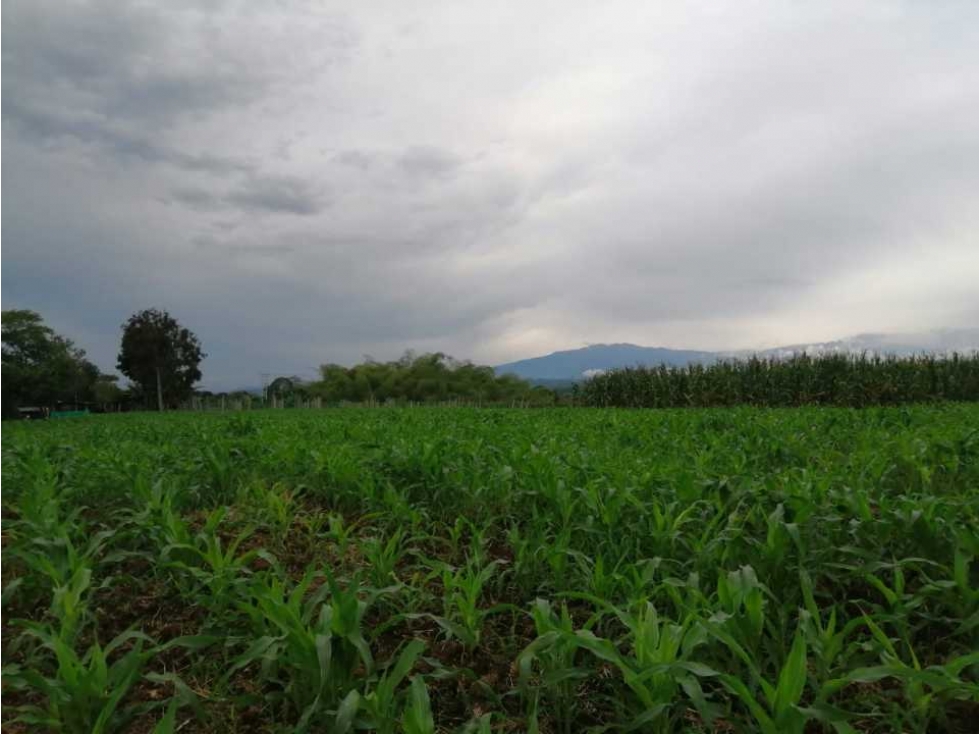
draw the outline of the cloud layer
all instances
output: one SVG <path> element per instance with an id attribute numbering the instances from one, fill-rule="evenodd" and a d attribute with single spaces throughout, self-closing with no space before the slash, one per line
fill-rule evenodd
<path id="1" fill-rule="evenodd" d="M 321 362 L 394 357 L 410 346 L 496 363 L 599 340 L 723 350 L 830 339 L 854 333 L 979 324 L 979 124 L 979 11 L 973 3 L 711 3 L 700 6 L 591 3 L 478 4 L 164 3 L 14 1 L 3 4 L 3 306 L 35 308 L 111 369 L 123 320 L 139 307 L 165 307 L 200 336 L 208 353 L 204 383 L 215 388 L 257 383 L 259 372 L 311 374 Z"/>

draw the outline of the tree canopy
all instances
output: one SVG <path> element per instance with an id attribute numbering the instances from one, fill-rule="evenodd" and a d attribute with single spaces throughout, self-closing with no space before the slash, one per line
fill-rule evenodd
<path id="1" fill-rule="evenodd" d="M 534 388 L 528 383 L 512 375 L 497 376 L 492 367 L 475 365 L 470 362 L 459 362 L 442 353 L 416 355 L 409 351 L 399 360 L 383 363 L 369 359 L 353 367 L 348 368 L 335 364 L 325 364 L 320 367 L 320 380 L 306 386 L 310 395 L 320 397 L 329 402 L 350 401 L 440 402 L 458 400 L 491 404 L 519 401 L 534 404 L 548 404 L 554 401 L 553 393 L 543 388 Z"/>
<path id="2" fill-rule="evenodd" d="M 163 310 L 147 309 L 133 315 L 122 327 L 123 337 L 117 365 L 120 371 L 131 380 L 138 394 L 147 405 L 155 405 L 161 411 L 165 406 L 174 407 L 191 396 L 194 384 L 202 377 L 199 365 L 205 355 L 196 336 Z"/>
<path id="3" fill-rule="evenodd" d="M 85 358 L 85 352 L 68 339 L 59 335 L 46 325 L 40 315 L 34 311 L 13 309 L 2 311 L 2 376 L 4 412 L 8 415 L 13 414 L 18 406 L 52 406 L 60 402 L 87 402 L 95 399 L 94 389 L 99 377 L 99 369 Z"/>

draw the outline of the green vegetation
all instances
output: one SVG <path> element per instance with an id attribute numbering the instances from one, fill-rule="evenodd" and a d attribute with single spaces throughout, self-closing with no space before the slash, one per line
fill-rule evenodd
<path id="1" fill-rule="evenodd" d="M 69 413 L 79 408 L 114 409 L 134 403 L 163 410 L 164 406 L 177 407 L 191 396 L 194 383 L 202 377 L 198 366 L 204 355 L 195 336 L 163 311 L 148 309 L 135 314 L 123 326 L 123 335 L 117 367 L 133 382 L 129 391 L 119 388 L 117 376 L 102 373 L 71 340 L 55 333 L 36 312 L 27 310 L 4 310 L 2 314 L 3 351 L 3 418 L 17 417 L 18 408 L 29 406 L 53 410 L 68 404 Z"/>
<path id="2" fill-rule="evenodd" d="M 508 405 L 516 403 L 535 406 L 552 405 L 555 401 L 554 392 L 542 387 L 532 388 L 529 383 L 513 375 L 496 376 L 492 367 L 457 361 L 441 353 L 416 355 L 409 351 L 400 360 L 383 363 L 370 360 L 350 368 L 329 364 L 320 367 L 321 379 L 304 387 L 308 395 L 320 398 L 330 404 L 344 401 L 368 403 L 386 402 L 405 403 L 429 403 L 460 402 L 484 405 Z"/>
<path id="3" fill-rule="evenodd" d="M 166 407 L 176 407 L 191 396 L 194 384 L 203 376 L 198 366 L 205 356 L 196 336 L 167 313 L 156 309 L 146 309 L 132 315 L 122 327 L 123 333 L 117 367 L 132 382 L 134 397 L 148 407 L 152 406 L 161 411 Z"/>
<path id="4" fill-rule="evenodd" d="M 114 387 L 111 381 L 100 375 L 97 367 L 85 358 L 85 352 L 74 345 L 72 341 L 57 334 L 35 312 L 26 310 L 3 310 L 2 315 L 2 387 L 3 417 L 12 417 L 19 406 L 47 406 L 62 402 L 92 401 L 107 395 Z"/>
<path id="5" fill-rule="evenodd" d="M 101 373 L 71 341 L 54 333 L 35 312 L 15 310 L 3 311 L 3 396 L 4 418 L 17 417 L 17 407 L 36 406 L 50 409 L 63 402 L 96 407 L 166 409 L 188 408 L 319 407 L 348 403 L 377 404 L 448 404 L 481 406 L 540 407 L 558 403 L 556 392 L 535 386 L 513 375 L 496 376 L 494 368 L 456 360 L 442 353 L 416 354 L 408 350 L 399 360 L 383 363 L 371 359 L 349 368 L 334 364 L 320 366 L 320 379 L 308 383 L 297 377 L 278 376 L 269 383 L 262 398 L 245 391 L 215 394 L 209 391 L 194 391 L 194 385 L 201 378 L 200 363 L 206 356 L 197 337 L 163 310 L 147 309 L 133 314 L 124 325 L 117 367 L 132 383 L 125 392 L 116 385 L 118 377 Z"/>
<path id="6" fill-rule="evenodd" d="M 678 411 L 394 409 L 104 416 L 5 426 L 3 437 L 3 695 L 5 731 L 123 732 L 461 731 L 812 732 L 969 732 L 979 715 L 979 405 L 941 404 L 906 408 L 711 409 Z"/>
<path id="7" fill-rule="evenodd" d="M 804 354 L 787 359 L 752 359 L 729 361 L 708 365 L 637 367 L 611 371 L 591 378 L 576 391 L 579 401 L 594 407 L 630 407 L 634 408 L 709 407 L 744 405 L 779 407 L 822 405 L 858 407 L 947 400 L 979 401 L 979 355 L 923 356 L 905 358 L 838 354 L 812 357 Z"/>

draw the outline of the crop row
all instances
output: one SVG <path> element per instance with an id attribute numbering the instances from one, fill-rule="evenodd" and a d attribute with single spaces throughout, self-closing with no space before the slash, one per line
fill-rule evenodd
<path id="1" fill-rule="evenodd" d="M 858 407 L 933 402 L 945 400 L 979 402 L 979 352 L 967 355 L 899 357 L 862 354 L 798 355 L 788 359 L 758 358 L 724 361 L 708 365 L 637 367 L 614 370 L 594 376 L 578 388 L 577 400 L 593 407 L 663 408 L 676 407 L 709 407 L 747 405 L 775 407 L 792 407 L 818 405 Z"/>
<path id="2" fill-rule="evenodd" d="M 583 731 L 969 731 L 979 714 L 979 409 L 963 404 L 912 408 L 666 411 L 413 409 L 109 416 L 8 428 L 3 438 L 3 630 L 5 730 L 96 731 Z"/>

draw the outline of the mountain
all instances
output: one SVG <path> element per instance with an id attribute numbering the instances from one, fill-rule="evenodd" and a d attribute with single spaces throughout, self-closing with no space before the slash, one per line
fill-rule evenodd
<path id="1" fill-rule="evenodd" d="M 549 355 L 512 362 L 495 367 L 496 374 L 513 374 L 537 384 L 548 386 L 582 380 L 594 372 L 630 366 L 667 364 L 680 366 L 692 363 L 710 363 L 720 359 L 745 358 L 755 354 L 765 357 L 786 357 L 803 352 L 812 354 L 869 352 L 902 356 L 924 353 L 972 352 L 979 351 L 979 328 L 945 329 L 925 332 L 898 334 L 863 334 L 827 342 L 801 343 L 768 349 L 719 352 L 669 349 L 661 347 L 645 347 L 632 344 L 598 344 L 578 349 L 555 352 Z"/>
<path id="2" fill-rule="evenodd" d="M 616 344 L 598 344 L 579 349 L 555 352 L 549 355 L 522 360 L 500 365 L 495 368 L 497 374 L 511 374 L 535 382 L 581 380 L 593 372 L 628 366 L 665 364 L 682 365 L 698 362 L 705 363 L 716 361 L 718 354 L 710 352 L 638 346 L 633 344 L 620 343 Z"/>
<path id="3" fill-rule="evenodd" d="M 727 353 L 723 356 L 749 356 L 754 353 L 763 356 L 789 356 L 803 352 L 810 354 L 843 353 L 860 353 L 865 352 L 906 356 L 925 353 L 948 353 L 952 352 L 967 353 L 979 350 L 979 327 L 965 329 L 945 329 L 914 333 L 890 334 L 871 333 L 858 335 L 833 341 L 791 345 L 764 350 Z"/>

